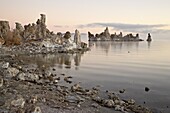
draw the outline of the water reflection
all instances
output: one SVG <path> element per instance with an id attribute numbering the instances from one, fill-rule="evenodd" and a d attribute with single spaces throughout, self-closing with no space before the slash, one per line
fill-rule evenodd
<path id="1" fill-rule="evenodd" d="M 95 42 L 89 42 L 89 47 L 94 47 L 94 48 L 103 50 L 106 54 L 108 54 L 110 50 L 115 51 L 117 50 L 120 51 L 123 49 L 126 50 L 134 49 L 134 48 L 138 50 L 139 46 L 140 46 L 140 42 L 117 42 L 109 41 L 111 42 L 107 41 L 105 42 L 97 41 Z M 148 47 L 150 47 L 150 43 L 149 42 Z"/>
<path id="2" fill-rule="evenodd" d="M 25 62 L 29 64 L 36 64 L 37 66 L 37 68 L 44 69 L 49 69 L 51 67 L 55 67 L 55 66 L 61 69 L 64 68 L 69 68 L 67 69 L 71 68 L 71 65 L 75 65 L 76 67 L 80 65 L 82 55 L 84 54 L 82 53 L 77 53 L 75 54 L 56 54 L 40 55 L 30 55 L 32 56 L 23 55 L 18 57 L 19 59 L 24 61 Z M 71 63 L 75 62 L 74 63 L 74 64 Z M 76 69 L 78 69 L 77 67 Z"/>
<path id="3" fill-rule="evenodd" d="M 151 41 L 148 41 L 148 49 L 150 49 L 151 43 Z"/>
<path id="4" fill-rule="evenodd" d="M 29 64 L 36 64 L 37 66 L 37 68 L 44 69 L 49 69 L 51 67 L 56 67 L 60 69 L 64 69 L 65 68 L 69 69 L 75 67 L 76 70 L 80 68 L 79 67 L 81 62 L 81 57 L 82 57 L 84 53 L 69 54 L 65 54 L 63 53 L 61 54 L 57 54 L 39 55 L 30 55 L 32 56 L 24 55 L 18 57 L 18 58 L 28 63 Z M 99 51 L 103 53 L 103 52 L 107 54 L 108 56 L 109 52 L 115 53 L 117 52 L 119 53 L 123 51 L 128 52 L 129 52 L 133 49 L 137 50 L 138 52 L 138 48 L 142 48 L 138 46 L 140 46 L 140 42 L 108 42 L 110 41 L 104 42 L 100 42 L 101 41 L 97 42 L 89 42 L 89 48 L 90 46 L 92 50 L 91 53 L 94 53 L 99 50 Z M 150 48 L 151 44 L 152 43 L 148 42 L 148 48 Z"/>

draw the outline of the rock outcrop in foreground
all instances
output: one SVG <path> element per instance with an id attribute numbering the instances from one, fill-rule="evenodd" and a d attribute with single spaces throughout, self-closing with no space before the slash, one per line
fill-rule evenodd
<path id="1" fill-rule="evenodd" d="M 65 34 L 63 34 L 59 32 L 56 34 L 51 31 L 47 29 L 46 22 L 46 17 L 44 14 L 40 14 L 41 17 L 34 23 L 22 26 L 20 23 L 16 22 L 16 27 L 12 32 L 10 29 L 9 22 L 7 21 L 0 21 L 0 47 L 3 45 L 9 46 L 13 46 L 10 48 L 14 51 L 19 50 L 20 52 L 25 51 L 32 53 L 40 53 L 57 52 L 61 52 L 76 51 L 87 50 L 87 44 L 83 42 L 81 42 L 81 39 L 80 34 L 78 30 L 75 30 L 75 33 L 74 40 L 71 39 L 71 34 L 68 30 Z M 19 46 L 14 46 L 14 45 L 18 45 Z M 23 48 L 20 50 L 18 49 Z"/>
<path id="2" fill-rule="evenodd" d="M 89 32 L 88 31 L 88 35 L 89 41 L 144 41 L 141 39 L 139 39 L 139 34 L 136 34 L 136 36 L 132 36 L 134 35 L 132 34 L 131 33 L 124 36 L 123 35 L 121 31 L 120 34 L 117 35 L 115 32 L 115 34 L 111 34 L 110 35 L 109 30 L 107 26 L 103 33 L 97 34 L 95 35 Z"/>

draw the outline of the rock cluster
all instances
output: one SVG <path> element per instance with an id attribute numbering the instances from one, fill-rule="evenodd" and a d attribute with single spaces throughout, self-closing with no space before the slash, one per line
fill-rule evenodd
<path id="1" fill-rule="evenodd" d="M 103 30 L 105 31 L 99 34 L 95 34 L 97 35 L 91 34 L 92 33 L 88 32 L 89 41 L 144 41 L 141 39 L 139 39 L 139 34 L 136 34 L 136 36 L 133 36 L 133 34 L 128 34 L 124 36 L 123 35 L 121 31 L 120 34 L 117 35 L 116 33 L 114 34 L 110 34 L 109 31 L 108 27 L 105 28 L 107 29 Z"/>
<path id="2" fill-rule="evenodd" d="M 66 51 L 78 49 L 78 50 L 87 49 L 87 44 L 83 42 L 81 42 L 80 32 L 77 30 L 75 30 L 74 40 L 71 39 L 72 34 L 68 31 L 64 34 L 63 35 L 60 31 L 56 34 L 49 30 L 46 25 L 46 15 L 42 14 L 40 14 L 40 19 L 38 19 L 36 23 L 34 23 L 22 26 L 20 23 L 16 22 L 16 28 L 12 31 L 10 31 L 9 21 L 0 21 L 0 47 L 5 44 L 6 45 L 18 45 L 22 46 L 23 50 L 25 48 L 30 48 L 28 49 L 32 50 L 32 46 L 28 46 L 33 44 L 30 43 L 34 43 L 34 46 L 37 46 L 39 52 L 37 53 L 41 53 L 42 52 L 44 48 L 41 47 L 50 48 L 52 48 L 52 50 L 66 50 Z M 24 46 L 28 45 L 27 46 L 27 47 Z"/>

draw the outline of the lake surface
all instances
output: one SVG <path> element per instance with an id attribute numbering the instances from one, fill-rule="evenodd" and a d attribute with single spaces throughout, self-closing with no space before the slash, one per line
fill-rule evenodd
<path id="1" fill-rule="evenodd" d="M 39 66 L 46 65 L 50 67 L 55 67 L 59 73 L 65 73 L 74 77 L 73 80 L 75 83 L 81 81 L 84 87 L 92 87 L 97 85 L 101 85 L 101 91 L 105 92 L 106 90 L 110 90 L 118 93 L 122 89 L 126 90 L 124 94 L 120 94 L 121 97 L 128 99 L 132 98 L 136 100 L 138 104 L 141 104 L 160 111 L 166 113 L 170 112 L 170 37 L 158 37 L 154 39 L 151 43 L 145 41 L 141 42 L 93 42 L 89 44 L 91 49 L 92 50 L 82 54 L 67 55 L 65 54 L 54 55 L 42 56 L 31 56 L 26 59 L 31 59 Z M 149 92 L 145 92 L 145 87 L 148 87 L 150 89 Z M 87 36 L 81 38 L 86 41 Z"/>

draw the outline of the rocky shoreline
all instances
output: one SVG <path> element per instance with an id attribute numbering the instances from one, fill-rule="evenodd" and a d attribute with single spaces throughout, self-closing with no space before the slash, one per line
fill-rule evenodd
<path id="1" fill-rule="evenodd" d="M 131 112 L 140 113 L 153 113 L 150 109 L 136 104 L 134 99 L 130 99 L 126 100 L 119 98 L 119 94 L 124 92 L 117 92 L 119 93 L 108 91 L 105 92 L 106 97 L 105 98 L 100 95 L 100 87 L 98 86 L 90 88 L 83 88 L 80 82 L 74 81 L 72 77 L 63 73 L 57 73 L 55 67 L 52 67 L 52 71 L 46 70 L 41 69 L 26 63 L 17 59 L 15 55 L 1 55 L 0 60 L 0 102 L 0 112 L 9 112 L 16 113 L 14 112 L 25 113 L 43 113 L 47 112 L 51 113 L 58 112 L 65 113 L 70 112 L 75 113 L 80 112 L 85 113 L 89 112 L 96 113 L 101 113 L 105 111 L 119 113 L 119 112 L 128 113 L 133 113 Z M 61 84 L 64 83 L 65 85 Z"/>

